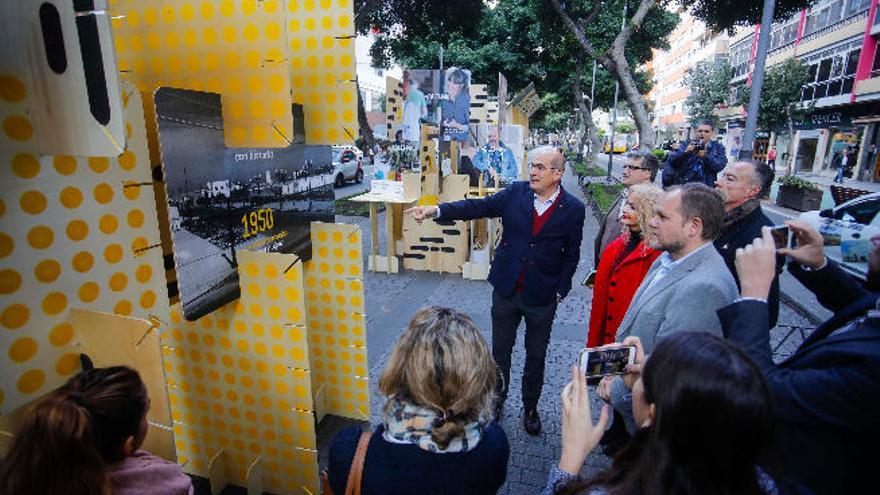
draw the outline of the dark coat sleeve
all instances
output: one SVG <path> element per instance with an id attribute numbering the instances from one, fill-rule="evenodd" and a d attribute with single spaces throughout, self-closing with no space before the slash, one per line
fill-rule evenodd
<path id="1" fill-rule="evenodd" d="M 772 359 L 769 338 L 767 304 L 759 301 L 746 300 L 733 303 L 719 310 L 718 314 L 725 337 L 738 345 L 752 358 L 764 376 L 774 401 L 775 416 L 779 419 L 807 425 L 814 424 L 869 431 L 874 421 L 871 415 L 877 411 L 867 414 L 862 404 L 865 399 L 858 396 L 865 394 L 875 397 L 880 393 L 877 361 L 854 355 L 847 356 L 847 348 L 841 348 L 837 359 L 830 357 L 822 361 L 824 366 L 804 369 L 792 369 L 775 365 Z"/>
<path id="2" fill-rule="evenodd" d="M 818 301 L 826 308 L 836 313 L 859 299 L 871 295 L 855 279 L 844 272 L 837 263 L 829 259 L 823 269 L 815 271 L 808 271 L 802 268 L 798 263 L 790 262 L 788 266 L 790 272 L 799 282 L 816 295 Z"/>
<path id="3" fill-rule="evenodd" d="M 703 160 L 704 165 L 707 170 L 708 174 L 717 174 L 727 166 L 727 159 L 724 147 L 723 145 L 717 142 L 711 142 L 708 148 L 706 155 Z"/>
<path id="4" fill-rule="evenodd" d="M 328 468 L 327 467 L 329 482 L 334 494 L 344 494 L 350 469 L 361 433 L 361 430 L 357 427 L 349 427 L 338 432 L 331 442 L 329 453 Z"/>
<path id="5" fill-rule="evenodd" d="M 572 197 L 572 202 L 576 205 L 575 222 L 571 227 L 562 251 L 562 269 L 556 291 L 561 298 L 565 298 L 571 289 L 572 282 L 572 278 L 576 270 L 580 257 L 580 249 L 583 233 L 583 226 L 585 218 L 585 207 L 579 202 Z"/>
<path id="6" fill-rule="evenodd" d="M 447 203 L 443 203 L 439 205 L 440 211 L 440 220 L 469 220 L 478 218 L 501 217 L 510 202 L 517 193 L 519 193 L 521 188 L 520 183 L 514 183 L 495 194 L 484 198 L 474 199 L 468 199 Z"/>
<path id="7" fill-rule="evenodd" d="M 685 151 L 689 144 L 689 141 L 684 141 L 680 146 L 678 150 L 670 154 L 670 155 L 667 161 L 670 166 L 675 169 L 679 169 L 683 167 L 687 164 L 687 155 Z"/>

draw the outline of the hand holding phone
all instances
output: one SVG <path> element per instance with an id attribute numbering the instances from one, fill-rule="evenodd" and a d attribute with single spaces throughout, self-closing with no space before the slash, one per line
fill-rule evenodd
<path id="1" fill-rule="evenodd" d="M 625 374 L 628 365 L 634 364 L 636 355 L 636 350 L 635 346 L 614 345 L 610 346 L 595 348 L 585 348 L 580 351 L 578 362 L 579 369 L 584 373 L 586 377 L 596 377 Z"/>
<path id="2" fill-rule="evenodd" d="M 774 242 L 776 249 L 784 249 L 790 247 L 790 230 L 788 226 L 784 225 L 775 225 L 770 228 L 770 232 Z"/>
<path id="3" fill-rule="evenodd" d="M 595 279 L 597 272 L 595 269 L 590 271 L 581 283 L 585 287 L 589 288 L 593 288 L 595 283 Z"/>

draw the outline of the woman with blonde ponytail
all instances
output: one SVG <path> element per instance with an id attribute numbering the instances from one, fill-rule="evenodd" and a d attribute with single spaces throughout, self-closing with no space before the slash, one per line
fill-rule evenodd
<path id="1" fill-rule="evenodd" d="M 96 368 L 79 373 L 62 386 L 43 397 L 24 415 L 0 474 L 0 494 L 7 495 L 184 495 L 193 493 L 191 482 L 178 466 L 139 449 L 146 437 L 149 400 L 145 386 L 137 372 L 131 368 L 120 367 Z"/>
<path id="2" fill-rule="evenodd" d="M 379 390 L 386 400 L 382 424 L 373 432 L 366 450 L 361 487 L 363 495 L 394 494 L 493 494 L 502 486 L 506 476 L 509 447 L 505 433 L 493 419 L 492 408 L 497 372 L 487 343 L 472 320 L 464 314 L 446 308 L 430 307 L 418 311 L 395 347 L 379 380 Z M 361 431 L 355 427 L 341 431 L 334 439 L 330 450 L 329 479 L 334 494 L 344 493 Z"/>

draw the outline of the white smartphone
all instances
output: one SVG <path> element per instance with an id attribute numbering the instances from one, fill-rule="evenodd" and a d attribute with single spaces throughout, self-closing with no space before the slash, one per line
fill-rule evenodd
<path id="1" fill-rule="evenodd" d="M 618 375 L 626 372 L 626 366 L 634 363 L 636 352 L 635 346 L 607 346 L 609 347 L 589 348 L 585 348 L 580 351 L 578 359 L 578 365 L 582 372 L 588 377 L 598 377 L 610 375 Z"/>

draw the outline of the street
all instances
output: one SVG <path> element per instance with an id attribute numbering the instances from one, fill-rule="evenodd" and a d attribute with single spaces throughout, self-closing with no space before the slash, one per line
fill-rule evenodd
<path id="1" fill-rule="evenodd" d="M 522 407 L 519 401 L 521 371 L 524 359 L 521 325 L 519 340 L 514 350 L 509 399 L 506 404 L 502 424 L 507 433 L 511 449 L 507 480 L 500 494 L 536 494 L 543 488 L 550 468 L 558 461 L 561 443 L 561 413 L 559 394 L 570 376 L 570 366 L 585 343 L 592 291 L 578 284 L 593 265 L 593 240 L 599 224 L 589 213 L 585 222 L 580 261 L 571 293 L 558 307 L 546 361 L 545 384 L 539 405 L 544 428 L 540 436 L 532 437 L 524 433 L 521 419 Z M 382 402 L 377 393 L 377 382 L 391 350 L 417 308 L 428 305 L 448 306 L 467 313 L 482 330 L 487 340 L 491 341 L 491 321 L 489 313 L 492 289 L 488 282 L 464 280 L 460 275 L 409 271 L 391 275 L 365 271 L 365 280 L 368 333 L 368 356 L 372 398 L 371 402 L 372 424 L 380 423 Z M 772 332 L 771 338 L 777 359 L 789 355 L 803 339 L 803 329 L 808 332 L 813 326 L 796 307 L 783 303 L 780 310 L 779 325 Z M 588 459 L 582 474 L 590 476 L 609 466 L 610 460 L 597 450 Z M 369 248 L 369 220 L 362 217 L 337 217 L 337 222 L 354 223 L 361 225 L 365 253 Z M 569 169 L 563 179 L 563 187 L 582 198 L 574 176 Z M 326 461 L 328 436 L 327 432 L 318 438 L 323 466 Z M 380 249 L 384 249 L 384 229 L 380 229 Z M 616 156 L 614 168 L 618 169 L 624 161 Z M 600 404 L 594 403 L 593 414 L 597 417 Z"/>

